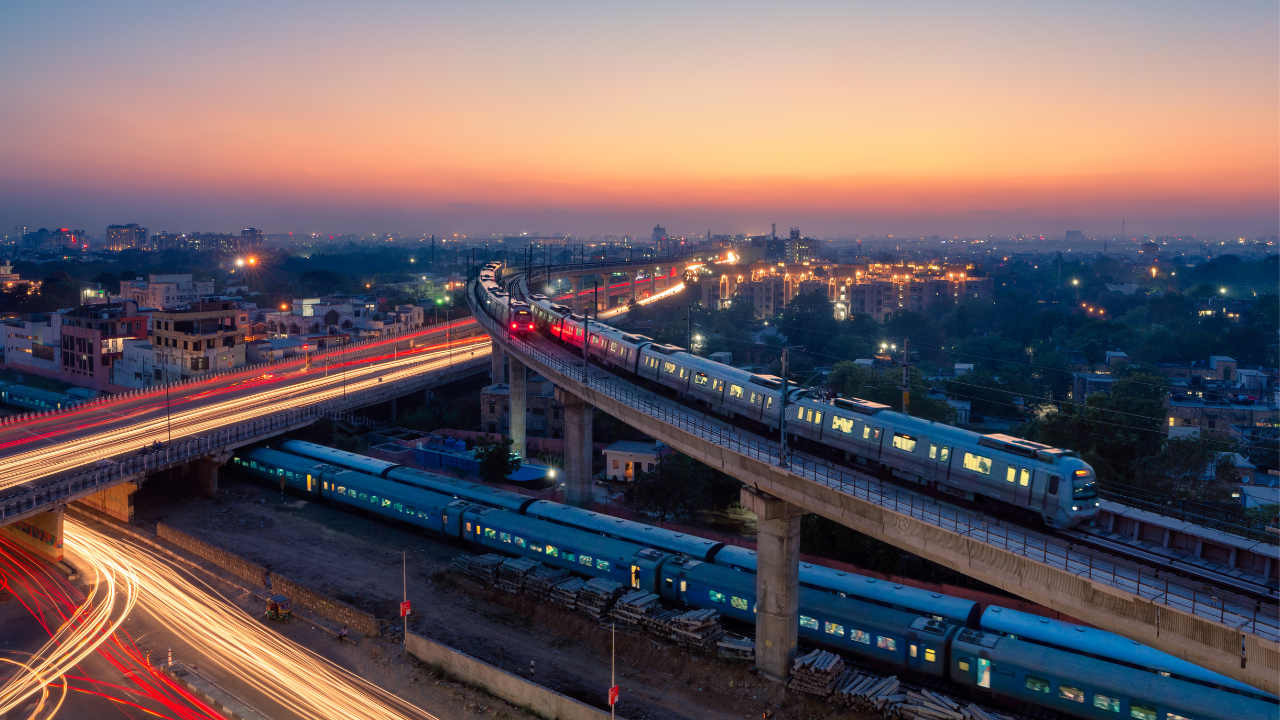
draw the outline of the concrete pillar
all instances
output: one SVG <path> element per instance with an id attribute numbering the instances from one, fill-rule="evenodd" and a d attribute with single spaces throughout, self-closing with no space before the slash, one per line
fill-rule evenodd
<path id="1" fill-rule="evenodd" d="M 133 482 L 127 482 L 109 487 L 75 502 L 80 505 L 94 510 L 129 524 L 134 518 L 134 501 L 133 494 L 138 490 L 138 485 Z"/>
<path id="2" fill-rule="evenodd" d="M 0 529 L 11 541 L 33 554 L 51 563 L 57 563 L 63 561 L 63 508 L 59 506 L 52 510 L 10 523 Z"/>
<path id="3" fill-rule="evenodd" d="M 565 406 L 565 447 L 563 476 L 562 480 L 565 492 L 565 504 L 591 510 L 592 496 L 592 464 L 594 453 L 592 442 L 593 426 L 593 406 L 572 394 L 556 387 L 556 399 Z"/>
<path id="4" fill-rule="evenodd" d="M 744 488 L 741 493 L 741 503 L 757 514 L 756 653 L 756 668 L 763 677 L 784 682 L 789 676 L 797 648 L 799 588 L 798 580 L 800 520 L 804 510 L 753 488 Z"/>
<path id="5" fill-rule="evenodd" d="M 397 398 L 393 398 L 389 400 L 389 414 L 391 420 L 395 420 L 397 416 Z"/>
<path id="6" fill-rule="evenodd" d="M 491 345 L 492 349 L 491 354 L 491 384 L 500 384 L 505 382 L 505 353 L 495 341 Z"/>
<path id="7" fill-rule="evenodd" d="M 650 270 L 651 283 L 651 287 L 650 296 L 652 297 L 658 293 L 657 282 L 657 276 L 658 274 L 656 270 Z"/>
<path id="8" fill-rule="evenodd" d="M 629 302 L 633 302 L 636 301 L 636 271 L 632 271 L 628 273 L 629 279 Z"/>
<path id="9" fill-rule="evenodd" d="M 574 276 L 570 278 L 573 298 L 570 306 L 576 314 L 581 312 L 581 301 L 580 294 L 583 284 L 583 276 Z"/>
<path id="10" fill-rule="evenodd" d="M 219 468 L 230 459 L 232 453 L 222 453 L 220 454 L 201 458 L 195 462 L 200 493 L 207 497 L 214 497 L 218 491 L 218 480 Z"/>
<path id="11" fill-rule="evenodd" d="M 526 458 L 526 366 L 512 355 L 509 359 L 510 365 L 510 378 L 509 382 L 510 396 L 510 431 L 513 442 L 512 449 L 522 458 Z"/>

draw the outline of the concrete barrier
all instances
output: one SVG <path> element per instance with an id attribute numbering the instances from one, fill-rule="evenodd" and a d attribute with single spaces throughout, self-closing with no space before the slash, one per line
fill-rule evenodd
<path id="1" fill-rule="evenodd" d="M 604 720 L 610 717 L 608 713 L 499 669 L 463 653 L 416 634 L 410 632 L 407 636 L 407 651 L 425 663 L 438 665 L 451 675 L 519 707 L 525 707 L 542 717 L 551 720 Z M 607 689 L 601 688 L 602 695 L 607 694 Z"/>

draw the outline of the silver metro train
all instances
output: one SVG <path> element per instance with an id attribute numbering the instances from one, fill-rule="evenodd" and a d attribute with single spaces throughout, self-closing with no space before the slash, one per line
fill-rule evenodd
<path id="1" fill-rule="evenodd" d="M 1089 522 L 1099 514 L 1094 470 L 1073 452 L 1001 434 L 985 435 L 895 412 L 887 406 L 854 398 L 822 399 L 808 390 L 788 387 L 786 403 L 787 433 L 839 451 L 852 463 L 969 499 L 979 496 L 1016 507 L 1041 517 L 1047 526 L 1065 528 Z M 752 373 L 697 356 L 679 347 L 664 344 L 587 319 L 544 296 L 534 294 L 527 298 L 537 331 L 581 352 L 585 338 L 590 356 L 601 365 L 673 390 L 679 397 L 729 418 L 744 418 L 776 431 L 780 424 L 782 381 L 779 377 Z M 493 278 L 501 268 L 496 264 L 483 270 L 476 289 L 477 298 L 492 317 L 507 324 L 510 303 L 507 294 Z"/>

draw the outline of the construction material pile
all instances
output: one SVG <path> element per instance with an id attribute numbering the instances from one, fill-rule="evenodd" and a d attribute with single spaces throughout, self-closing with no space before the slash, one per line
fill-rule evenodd
<path id="1" fill-rule="evenodd" d="M 527 558 L 509 558 L 503 562 L 499 568 L 495 585 L 499 589 L 512 594 L 518 594 L 525 585 L 527 576 L 537 568 L 543 567 L 538 562 Z"/>
<path id="2" fill-rule="evenodd" d="M 641 591 L 631 591 L 620 597 L 610 612 L 610 616 L 620 624 L 626 626 L 641 626 L 645 618 L 652 611 L 660 608 L 658 595 Z"/>
<path id="3" fill-rule="evenodd" d="M 791 679 L 788 686 L 791 690 L 824 698 L 830 696 L 845 672 L 845 666 L 840 656 L 832 652 L 816 649 L 811 652 L 796 658 L 793 665 Z"/>
<path id="4" fill-rule="evenodd" d="M 585 581 L 579 578 L 569 578 L 558 583 L 552 587 L 550 595 L 550 600 L 554 603 L 571 610 L 576 609 L 578 595 L 581 589 L 587 585 Z"/>
<path id="5" fill-rule="evenodd" d="M 730 660 L 754 661 L 755 641 L 745 637 L 726 633 L 717 640 L 716 646 L 717 657 Z"/>
<path id="6" fill-rule="evenodd" d="M 844 705 L 866 713 L 875 712 L 890 720 L 1010 720 L 1007 716 L 980 708 L 975 705 L 958 703 L 939 694 L 923 688 L 904 687 L 896 676 L 882 677 L 855 671 L 846 671 L 836 684 L 835 690 L 829 699 L 832 703 Z"/>
<path id="7" fill-rule="evenodd" d="M 493 554 L 487 554 L 469 558 L 464 556 L 455 558 L 452 562 L 453 568 L 487 585 L 494 585 L 497 579 L 498 569 L 506 559 L 504 556 Z"/>
<path id="8" fill-rule="evenodd" d="M 614 602 L 622 594 L 623 586 L 619 583 L 601 578 L 593 578 L 579 591 L 577 599 L 577 608 L 585 614 L 598 620 L 603 619 L 612 607 Z"/>
<path id="9" fill-rule="evenodd" d="M 526 576 L 524 587 L 527 593 L 541 600 L 548 600 L 551 596 L 552 588 L 570 577 L 569 571 L 562 569 L 552 568 L 544 565 L 540 565 Z"/>
<path id="10" fill-rule="evenodd" d="M 660 637 L 671 640 L 682 646 L 700 650 L 710 650 L 716 647 L 716 642 L 723 633 L 717 611 L 708 609 L 683 612 L 676 610 L 658 610 L 645 615 L 641 624 Z"/>

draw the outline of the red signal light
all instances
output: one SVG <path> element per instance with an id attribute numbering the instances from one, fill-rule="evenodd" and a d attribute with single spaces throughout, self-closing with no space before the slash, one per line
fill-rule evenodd
<path id="1" fill-rule="evenodd" d="M 511 326 L 514 329 L 518 328 L 518 323 L 512 323 Z"/>
<path id="2" fill-rule="evenodd" d="M 534 328 L 534 323 L 533 325 L 532 323 L 528 325 L 528 329 L 533 330 Z"/>

